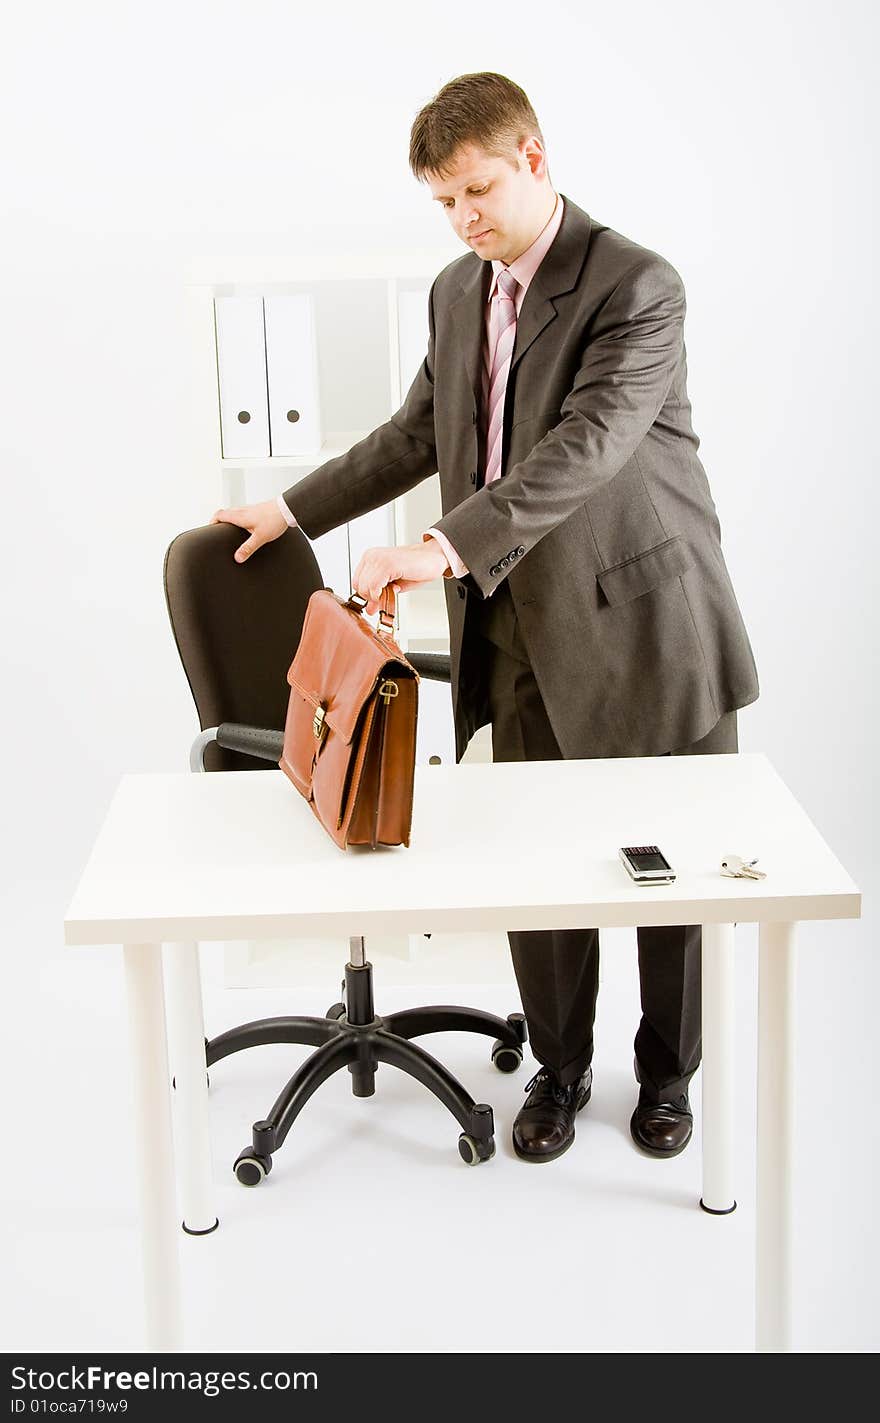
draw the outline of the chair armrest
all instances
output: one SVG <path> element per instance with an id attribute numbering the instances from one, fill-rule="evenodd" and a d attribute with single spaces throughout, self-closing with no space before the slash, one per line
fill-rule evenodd
<path id="1" fill-rule="evenodd" d="M 449 654 L 418 652 L 405 652 L 407 660 L 422 678 L 450 683 L 451 677 Z"/>
<path id="2" fill-rule="evenodd" d="M 217 727 L 216 741 L 218 745 L 226 749 L 241 752 L 262 759 L 278 763 L 282 753 L 284 737 L 282 731 L 230 723 L 222 723 Z"/>

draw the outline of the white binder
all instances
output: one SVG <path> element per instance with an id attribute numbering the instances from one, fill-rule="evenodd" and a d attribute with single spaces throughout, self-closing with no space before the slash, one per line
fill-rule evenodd
<path id="1" fill-rule="evenodd" d="M 318 454 L 322 440 L 318 393 L 317 360 L 313 300 L 309 292 L 264 297 L 269 401 L 271 452 L 273 456 Z"/>
<path id="2" fill-rule="evenodd" d="M 428 306 L 429 288 L 416 291 L 408 290 L 398 291 L 398 345 L 401 400 L 405 397 L 427 353 L 429 337 Z"/>
<path id="3" fill-rule="evenodd" d="M 418 712 L 416 736 L 416 761 L 418 765 L 431 764 L 433 758 L 446 765 L 455 765 L 455 739 L 450 686 L 446 683 L 435 682 L 426 678 L 421 681 L 418 691 Z"/>
<path id="4" fill-rule="evenodd" d="M 215 297 L 215 312 L 221 419 L 222 453 L 224 458 L 265 458 L 270 454 L 263 309 L 262 297 Z"/>

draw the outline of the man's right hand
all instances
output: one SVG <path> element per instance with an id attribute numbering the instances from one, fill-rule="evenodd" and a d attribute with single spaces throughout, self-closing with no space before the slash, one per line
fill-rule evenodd
<path id="1" fill-rule="evenodd" d="M 229 523 L 248 531 L 250 536 L 239 545 L 234 554 L 235 561 L 245 562 L 258 548 L 282 535 L 289 527 L 275 501 L 268 501 L 238 508 L 216 510 L 210 523 Z"/>

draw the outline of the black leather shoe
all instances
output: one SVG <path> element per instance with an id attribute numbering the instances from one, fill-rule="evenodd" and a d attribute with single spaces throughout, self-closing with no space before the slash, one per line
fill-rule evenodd
<path id="1" fill-rule="evenodd" d="M 631 1135 L 639 1148 L 654 1157 L 674 1157 L 684 1150 L 692 1137 L 693 1119 L 687 1094 L 683 1094 L 674 1100 L 658 1103 L 648 1101 L 642 1089 L 630 1122 Z"/>
<path id="2" fill-rule="evenodd" d="M 583 1076 L 564 1087 L 549 1068 L 541 1068 L 526 1085 L 527 1099 L 514 1121 L 512 1134 L 514 1150 L 520 1158 L 527 1161 L 542 1162 L 554 1160 L 567 1150 L 574 1139 L 574 1119 L 577 1112 L 590 1100 L 592 1073 L 589 1066 Z"/>

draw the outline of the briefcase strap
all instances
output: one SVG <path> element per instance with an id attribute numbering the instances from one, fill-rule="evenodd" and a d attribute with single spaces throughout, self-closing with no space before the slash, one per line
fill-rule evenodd
<path id="1" fill-rule="evenodd" d="M 382 591 L 379 610 L 379 621 L 376 631 L 390 637 L 393 633 L 396 610 L 396 597 L 393 586 L 389 584 Z M 360 613 L 367 605 L 367 600 L 357 593 L 352 591 L 347 604 Z"/>

